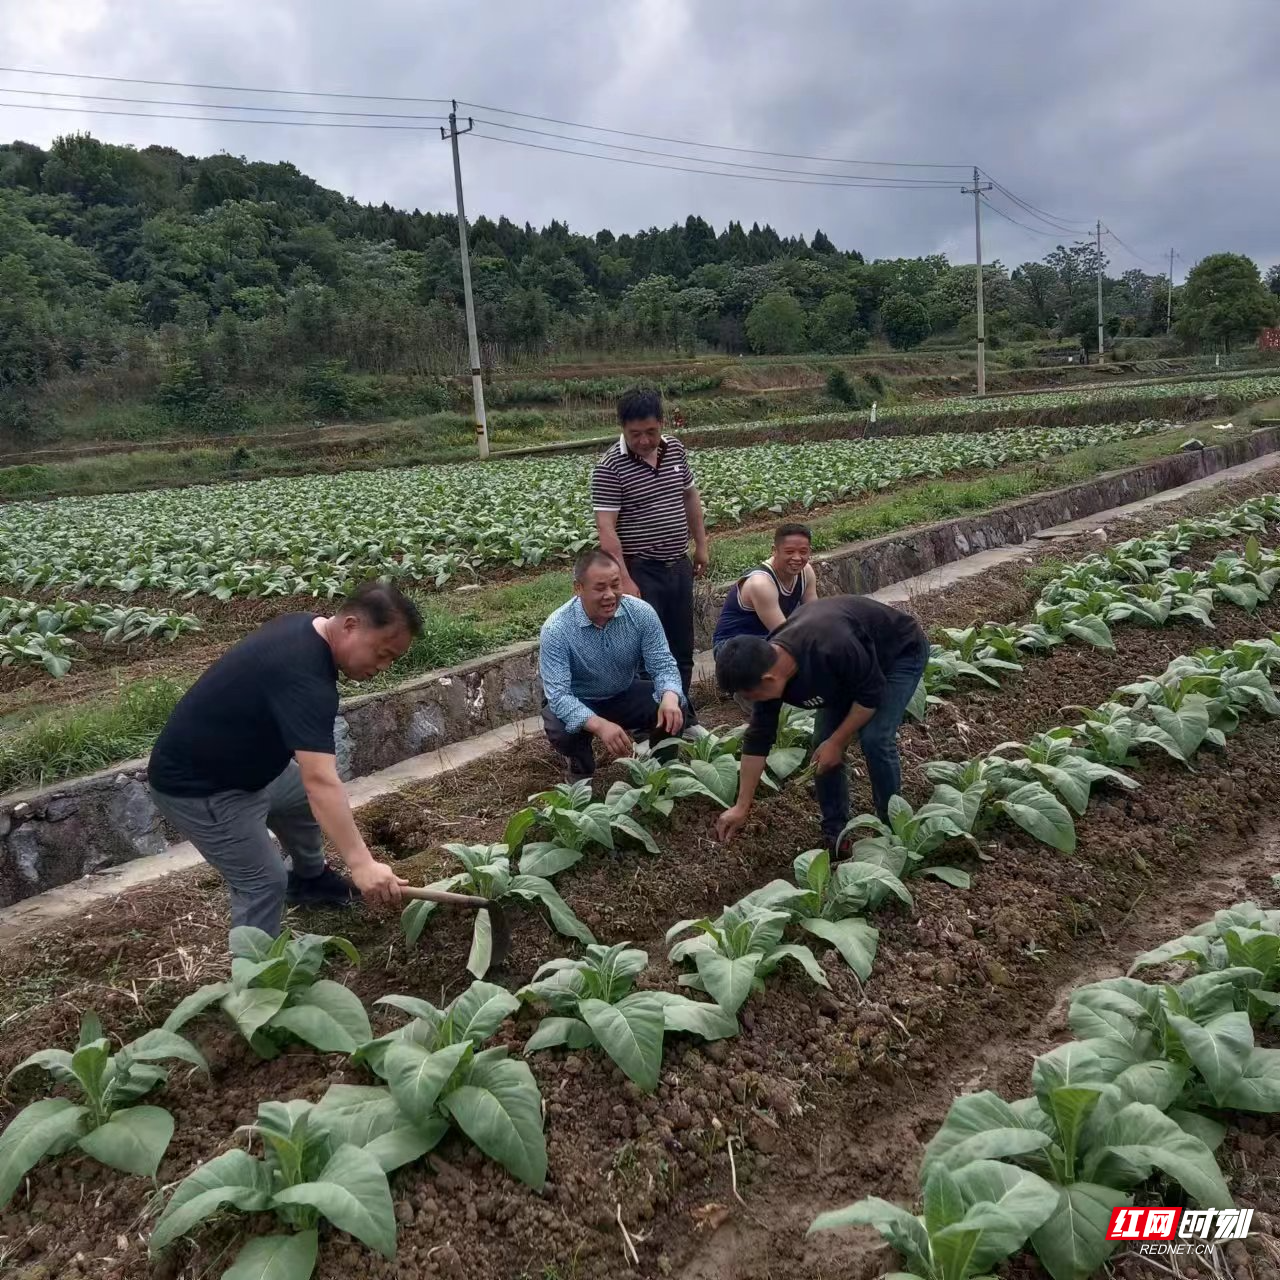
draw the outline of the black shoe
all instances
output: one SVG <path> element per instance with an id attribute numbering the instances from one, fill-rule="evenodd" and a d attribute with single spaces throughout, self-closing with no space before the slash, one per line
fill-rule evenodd
<path id="1" fill-rule="evenodd" d="M 325 866 L 319 874 L 311 877 L 303 877 L 290 870 L 286 891 L 286 901 L 291 905 L 337 908 L 348 908 L 362 896 L 352 883 L 329 866 Z"/>

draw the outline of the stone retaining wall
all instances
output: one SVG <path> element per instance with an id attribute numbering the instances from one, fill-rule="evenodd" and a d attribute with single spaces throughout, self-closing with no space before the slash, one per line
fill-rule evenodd
<path id="1" fill-rule="evenodd" d="M 1175 455 L 982 513 L 847 546 L 815 558 L 824 592 L 869 592 L 960 559 L 983 548 L 1020 543 L 1045 528 L 1134 501 L 1280 448 L 1280 427 L 1272 427 L 1219 447 Z M 46 788 L 0 796 L 0 907 L 101 869 L 164 850 L 169 838 L 145 788 L 146 759 L 137 759 L 96 774 Z M 536 644 L 530 641 L 446 670 L 432 672 L 389 691 L 344 700 L 336 725 L 339 769 L 344 779 L 357 777 L 534 714 L 541 703 Z M 698 589 L 699 647 L 708 646 L 726 586 Z"/>

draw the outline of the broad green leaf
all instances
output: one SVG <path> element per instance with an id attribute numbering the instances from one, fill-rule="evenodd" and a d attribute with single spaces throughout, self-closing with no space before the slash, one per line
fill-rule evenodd
<path id="1" fill-rule="evenodd" d="M 954 867 L 943 865 L 930 865 L 920 869 L 917 874 L 936 878 L 956 888 L 963 889 L 970 889 L 972 881 L 969 873 Z"/>
<path id="2" fill-rule="evenodd" d="M 425 1125 L 435 1109 L 438 1099 L 454 1072 L 473 1050 L 470 1041 L 464 1041 L 433 1052 L 413 1044 L 399 1043 L 389 1045 L 383 1058 L 381 1070 L 393 1097 L 407 1117 L 416 1124 Z"/>
<path id="3" fill-rule="evenodd" d="M 583 857 L 582 852 L 559 845 L 552 841 L 530 843 L 526 846 L 518 864 L 519 874 L 535 876 L 547 879 L 577 864 Z"/>
<path id="4" fill-rule="evenodd" d="M 1080 1133 L 1092 1111 L 1096 1108 L 1102 1096 L 1098 1088 L 1066 1086 L 1049 1089 L 1044 1103 L 1057 1128 L 1064 1166 L 1068 1170 L 1074 1172 L 1077 1161 Z"/>
<path id="5" fill-rule="evenodd" d="M 953 1177 L 966 1205 L 971 1208 L 984 1205 L 996 1208 L 1008 1218 L 1009 1225 L 996 1218 L 987 1218 L 972 1260 L 975 1269 L 981 1271 L 1019 1250 L 1030 1234 L 1041 1227 L 1058 1206 L 1059 1189 L 1036 1174 L 999 1161 L 975 1161 L 960 1169 Z"/>
<path id="6" fill-rule="evenodd" d="M 1092 1087 L 1098 1090 L 1109 1081 L 1098 1055 L 1091 1046 L 1079 1041 L 1068 1041 L 1038 1056 L 1033 1063 L 1031 1079 L 1034 1091 L 1043 1108 L 1049 1110 L 1049 1096 L 1053 1090 L 1065 1087 Z"/>
<path id="7" fill-rule="evenodd" d="M 78 1146 L 102 1164 L 140 1176 L 153 1177 L 172 1137 L 175 1122 L 169 1112 L 154 1106 L 140 1106 L 118 1110 L 103 1124 L 81 1137 Z"/>
<path id="8" fill-rule="evenodd" d="M 229 940 L 230 951 L 234 958 L 246 958 L 253 961 L 262 961 L 271 958 L 276 940 L 263 930 L 249 926 L 237 926 L 230 931 Z"/>
<path id="9" fill-rule="evenodd" d="M 434 1026 L 443 1021 L 445 1015 L 441 1010 L 427 1001 L 416 997 L 397 994 L 390 994 L 373 1001 L 378 1005 L 387 1005 L 410 1015 L 411 1018 L 423 1020 Z"/>
<path id="10" fill-rule="evenodd" d="M 736 800 L 739 776 L 738 762 L 732 757 L 723 755 L 710 760 L 693 759 L 685 766 L 692 772 L 709 796 L 726 808 L 730 807 Z"/>
<path id="11" fill-rule="evenodd" d="M 1108 625 L 1102 617 L 1087 615 L 1078 619 L 1063 622 L 1063 632 L 1096 647 L 1109 650 L 1115 648 Z"/>
<path id="12" fill-rule="evenodd" d="M 6 1076 L 4 1084 L 6 1088 L 11 1080 L 25 1070 L 35 1067 L 39 1067 L 49 1073 L 59 1083 L 71 1083 L 77 1080 L 72 1068 L 72 1053 L 59 1049 L 38 1050 L 22 1060 Z"/>
<path id="13" fill-rule="evenodd" d="M 879 931 L 862 920 L 852 917 L 836 921 L 817 918 L 800 920 L 801 927 L 815 936 L 826 941 L 836 948 L 850 968 L 864 981 L 870 976 L 878 943 Z"/>
<path id="14" fill-rule="evenodd" d="M 1083 815 L 1087 808 L 1091 789 L 1090 780 L 1070 768 L 1046 764 L 1033 764 L 1031 768 L 1049 788 L 1056 792 L 1076 814 Z"/>
<path id="15" fill-rule="evenodd" d="M 734 959 L 730 959 L 713 950 L 699 950 L 694 955 L 695 967 L 705 989 L 722 1009 L 731 1014 L 736 1014 L 750 994 L 757 970 L 763 958 L 759 953 L 752 953 Z"/>
<path id="16" fill-rule="evenodd" d="M 88 1011 L 81 1017 L 77 1047 L 83 1047 L 105 1037 L 101 1022 L 97 1014 L 92 1011 Z"/>
<path id="17" fill-rule="evenodd" d="M 476 912 L 473 924 L 472 939 L 466 966 L 467 971 L 476 979 L 483 979 L 492 965 L 493 947 L 492 919 L 489 910 L 483 909 Z"/>
<path id="18" fill-rule="evenodd" d="M 1224 1105 L 1222 1101 L 1242 1075 L 1254 1047 L 1253 1031 L 1246 1012 L 1230 1012 L 1211 1019 L 1202 1025 L 1189 1018 L 1170 1013 L 1167 1022 L 1177 1033 L 1183 1048 L 1206 1083 L 1215 1100 Z"/>
<path id="19" fill-rule="evenodd" d="M 288 997 L 284 990 L 272 988 L 251 988 L 241 991 L 233 991 L 226 995 L 222 1002 L 222 1008 L 233 1020 L 244 1037 L 251 1041 L 256 1033 L 261 1029 L 280 1011 Z"/>
<path id="20" fill-rule="evenodd" d="M 545 1181 L 547 1156 L 542 1124 L 542 1101 L 534 1078 L 526 1063 L 481 1054 L 473 1063 L 465 1084 L 441 1098 L 441 1106 L 477 1146 L 521 1181 L 539 1189 Z"/>
<path id="21" fill-rule="evenodd" d="M 148 1247 L 155 1253 L 228 1205 L 247 1212 L 266 1210 L 270 1199 L 270 1180 L 265 1166 L 240 1149 L 234 1149 L 210 1160 L 190 1174 L 178 1185 L 152 1231 Z"/>
<path id="22" fill-rule="evenodd" d="M 1226 1126 L 1200 1113 L 1173 1108 L 1167 1113 L 1181 1129 L 1202 1141 L 1211 1151 L 1215 1151 L 1225 1139 L 1227 1131 Z"/>
<path id="23" fill-rule="evenodd" d="M 921 1167 L 922 1176 L 926 1177 L 935 1163 L 941 1163 L 954 1171 L 977 1159 L 993 1159 L 1020 1154 L 1050 1145 L 1048 1134 L 1025 1124 L 1013 1106 L 991 1090 L 962 1096 L 954 1100 L 942 1125 L 927 1145 Z"/>
<path id="24" fill-rule="evenodd" d="M 540 877 L 527 875 L 516 875 L 511 882 L 511 892 L 537 898 L 547 909 L 554 928 L 564 936 L 573 938 L 585 945 L 593 944 L 595 939 L 590 930 L 578 918 L 563 900 L 550 882 Z"/>
<path id="25" fill-rule="evenodd" d="M 806 753 L 805 749 L 801 747 L 779 747 L 769 753 L 766 759 L 767 767 L 774 776 L 780 780 L 784 780 L 796 772 L 803 764 Z"/>
<path id="26" fill-rule="evenodd" d="M 335 982 L 320 980 L 308 987 L 295 988 L 290 1005 L 282 1009 L 266 1024 L 268 1029 L 286 1030 L 322 1052 L 354 1053 L 358 1047 L 373 1038 L 368 1017 L 359 999 L 349 989 Z"/>
<path id="27" fill-rule="evenodd" d="M 661 993 L 665 1031 L 693 1034 L 711 1042 L 738 1034 L 739 1027 L 736 1015 L 727 1012 L 715 1003 L 694 1000 L 677 993 Z"/>
<path id="28" fill-rule="evenodd" d="M 959 1221 L 964 1215 L 966 1206 L 959 1187 L 950 1171 L 940 1165 L 934 1167 L 923 1188 L 923 1218 L 927 1231 L 932 1235 L 943 1228 Z"/>
<path id="29" fill-rule="evenodd" d="M 1070 812 L 1040 783 L 1026 783 L 995 802 L 996 806 L 1036 839 L 1061 852 L 1068 853 L 1075 851 L 1076 835 Z"/>
<path id="30" fill-rule="evenodd" d="M 623 832 L 639 843 L 650 853 L 655 855 L 659 853 L 658 846 L 646 828 L 631 815 L 623 813 L 617 813 L 612 817 L 611 825 L 618 830 Z"/>
<path id="31" fill-rule="evenodd" d="M 231 968 L 232 986 L 237 989 L 252 987 L 276 987 L 283 988 L 287 985 L 290 972 L 290 960 L 284 956 L 274 956 L 260 960 L 238 957 L 233 959 Z"/>
<path id="32" fill-rule="evenodd" d="M 317 1210 L 334 1225 L 389 1259 L 395 1256 L 396 1224 L 392 1199 L 386 1175 L 372 1156 L 348 1144 L 338 1148 L 315 1181 L 284 1188 L 275 1194 L 273 1204 L 307 1205 Z"/>
<path id="33" fill-rule="evenodd" d="M 154 1061 L 176 1059 L 187 1062 L 208 1073 L 208 1065 L 203 1056 L 187 1039 L 162 1028 L 157 1028 L 146 1032 L 126 1047 L 128 1055 L 139 1061 Z"/>
<path id="34" fill-rule="evenodd" d="M 829 989 L 829 981 L 810 948 L 802 944 L 781 944 L 773 949 L 766 958 L 765 963 L 771 972 L 784 959 L 790 959 L 799 964 L 817 985 Z"/>
<path id="35" fill-rule="evenodd" d="M 876 1197 L 870 1197 L 843 1208 L 819 1214 L 810 1225 L 806 1234 L 854 1225 L 870 1226 L 878 1232 L 922 1275 L 930 1274 L 930 1245 L 928 1233 L 920 1219 L 901 1207 Z"/>
<path id="36" fill-rule="evenodd" d="M 447 1122 L 437 1116 L 420 1126 L 411 1124 L 386 1088 L 335 1085 L 330 1088 L 311 1114 L 310 1127 L 312 1131 L 329 1135 L 335 1147 L 347 1144 L 366 1150 L 387 1174 L 419 1158 L 438 1144 L 448 1128 Z"/>
<path id="37" fill-rule="evenodd" d="M 1114 1208 L 1131 1204 L 1131 1197 L 1110 1187 L 1077 1181 L 1072 1185 L 1058 1188 L 1058 1204 L 1043 1225 L 1031 1234 L 1031 1243 L 1040 1259 L 1055 1280 L 1082 1280 L 1099 1269 L 1116 1247 L 1116 1242 L 1106 1240 L 1106 1233 Z"/>
<path id="38" fill-rule="evenodd" d="M 164 1031 L 178 1032 L 186 1023 L 212 1005 L 219 1002 L 231 992 L 231 984 L 226 982 L 218 982 L 201 987 L 180 1001 L 161 1026 Z"/>
<path id="39" fill-rule="evenodd" d="M 579 1013 L 604 1051 L 642 1090 L 650 1092 L 657 1088 L 665 1025 L 662 1001 L 644 992 L 630 994 L 614 1005 L 591 999 L 579 1001 Z"/>
<path id="40" fill-rule="evenodd" d="M 65 1148 L 73 1142 L 83 1130 L 89 1119 L 89 1109 L 64 1098 L 45 1098 L 32 1103 L 14 1116 L 0 1135 L 0 1208 L 6 1206 L 30 1169 L 45 1155 Z"/>
<path id="41" fill-rule="evenodd" d="M 835 870 L 836 891 L 842 897 L 874 906 L 891 894 L 908 906 L 913 904 L 912 896 L 897 874 L 882 864 L 861 859 L 840 863 Z"/>
<path id="42" fill-rule="evenodd" d="M 477 980 L 451 1004 L 449 1011 L 455 1035 L 473 1041 L 477 1046 L 495 1034 L 503 1021 L 519 1009 L 519 1000 L 504 988 Z"/>
<path id="43" fill-rule="evenodd" d="M 597 1043 L 594 1032 L 585 1023 L 574 1017 L 549 1016 L 543 1019 L 536 1030 L 526 1043 L 524 1054 L 560 1047 L 576 1050 L 590 1047 Z"/>
<path id="44" fill-rule="evenodd" d="M 100 1099 L 104 1088 L 107 1068 L 111 1056 L 109 1042 L 104 1038 L 77 1048 L 71 1056 L 71 1070 L 85 1092 L 92 1099 Z"/>
<path id="45" fill-rule="evenodd" d="M 314 1270 L 318 1249 L 318 1233 L 314 1228 L 294 1234 L 253 1237 L 243 1245 L 233 1265 L 222 1274 L 221 1280 L 308 1280 Z"/>
<path id="46" fill-rule="evenodd" d="M 1181 1129 L 1175 1122 L 1149 1105 L 1134 1103 L 1120 1109 L 1101 1136 L 1106 1149 L 1091 1157 L 1091 1166 L 1097 1166 L 1107 1154 L 1113 1154 L 1134 1165 L 1156 1168 L 1178 1183 L 1204 1207 L 1231 1207 L 1232 1200 L 1212 1153 L 1199 1139 Z"/>
<path id="47" fill-rule="evenodd" d="M 1245 1061 L 1240 1075 L 1219 1099 L 1221 1105 L 1239 1110 L 1264 1113 L 1280 1112 L 1280 1050 L 1255 1047 Z"/>

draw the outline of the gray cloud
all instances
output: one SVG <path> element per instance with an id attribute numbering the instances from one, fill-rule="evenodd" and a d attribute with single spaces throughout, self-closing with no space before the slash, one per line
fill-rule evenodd
<path id="1" fill-rule="evenodd" d="M 1099 216 L 1142 255 L 1157 263 L 1172 244 L 1187 262 L 1222 248 L 1248 253 L 1264 264 L 1280 259 L 1275 123 L 1280 117 L 1280 80 L 1271 64 L 1280 41 L 1280 8 L 1270 0 L 1134 0 L 1053 5 L 1035 0 L 866 0 L 843 6 L 824 0 L 690 0 L 416 3 L 411 0 L 192 0 L 79 0 L 73 7 L 0 0 L 12 65 L 158 79 L 462 99 L 642 132 L 833 157 L 978 163 L 1035 205 L 1086 223 Z M 463 143 L 469 212 L 542 223 L 556 217 L 583 231 L 665 225 L 695 211 L 719 226 L 732 218 L 810 235 L 820 225 L 840 244 L 877 257 L 943 252 L 972 260 L 972 203 L 955 191 L 851 190 L 724 179 L 590 160 L 470 138 Z M 438 135 L 149 120 L 19 110 L 0 94 L 0 135 L 41 142 L 74 128 L 138 146 L 157 141 L 195 154 L 221 150 L 265 160 L 289 160 L 323 183 L 364 200 L 425 209 L 452 208 L 450 154 Z M 216 92 L 57 82 L 0 74 L 0 86 L 215 102 L 230 99 Z M 1012 263 L 1044 254 L 1062 235 L 1035 236 L 988 215 L 985 254 Z M 1144 264 L 1111 243 L 1114 269 Z M 616 139 L 638 147 L 681 151 L 664 143 Z M 1034 221 L 998 196 L 995 201 L 1020 221 Z M 559 147 L 557 140 L 526 134 L 522 140 Z"/>

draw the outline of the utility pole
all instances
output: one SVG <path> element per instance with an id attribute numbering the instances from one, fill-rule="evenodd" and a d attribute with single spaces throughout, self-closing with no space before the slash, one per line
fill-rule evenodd
<path id="1" fill-rule="evenodd" d="M 981 397 L 986 395 L 985 358 L 985 336 L 983 270 L 981 224 L 981 192 L 991 189 L 991 183 L 981 184 L 978 166 L 973 166 L 973 188 L 961 188 L 963 194 L 973 193 L 974 199 L 976 260 L 977 364 L 977 395 Z"/>
<path id="2" fill-rule="evenodd" d="M 1103 304 L 1103 267 L 1102 244 L 1102 228 L 1100 218 L 1097 222 L 1097 322 L 1098 360 L 1101 365 L 1104 345 Z"/>
<path id="3" fill-rule="evenodd" d="M 1168 335 L 1171 331 L 1171 315 L 1173 282 L 1174 262 L 1174 249 L 1172 247 L 1169 253 L 1169 269 L 1166 314 L 1166 332 Z"/>
<path id="4" fill-rule="evenodd" d="M 441 129 L 442 140 L 451 140 L 456 193 L 459 240 L 474 408 L 475 429 L 479 455 L 482 461 L 489 457 L 489 444 L 481 367 L 470 269 L 468 240 L 458 140 L 461 133 L 469 132 L 475 125 L 469 116 L 466 128 L 459 130 L 457 119 L 457 101 L 453 100 L 448 130 Z"/>

